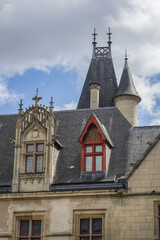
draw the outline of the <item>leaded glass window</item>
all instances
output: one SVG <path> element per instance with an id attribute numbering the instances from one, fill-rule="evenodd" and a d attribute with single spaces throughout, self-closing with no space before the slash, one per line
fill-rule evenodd
<path id="1" fill-rule="evenodd" d="M 37 152 L 43 152 L 44 150 L 44 145 L 42 144 L 37 144 Z"/>
<path id="2" fill-rule="evenodd" d="M 96 171 L 101 171 L 102 169 L 102 156 L 100 155 L 101 156 L 96 156 Z"/>
<path id="3" fill-rule="evenodd" d="M 79 239 L 82 240 L 102 240 L 103 231 L 102 226 L 102 218 L 92 218 L 92 216 L 88 217 L 90 218 L 82 219 L 80 219 L 80 230 Z"/>
<path id="4" fill-rule="evenodd" d="M 20 236 L 28 236 L 29 234 L 29 221 L 28 220 L 26 221 L 21 221 L 20 226 Z"/>
<path id="5" fill-rule="evenodd" d="M 27 144 L 27 152 L 29 153 L 34 151 L 34 145 L 32 144 Z"/>
<path id="6" fill-rule="evenodd" d="M 96 152 L 102 152 L 102 145 L 96 145 Z"/>
<path id="7" fill-rule="evenodd" d="M 33 240 L 31 239 L 37 240 L 41 240 L 41 220 L 21 220 L 20 223 L 20 228 L 19 237 L 16 239 L 23 240 Z"/>
<path id="8" fill-rule="evenodd" d="M 86 149 L 86 153 L 92 153 L 92 146 L 87 146 Z"/>
<path id="9" fill-rule="evenodd" d="M 40 235 L 41 233 L 41 221 L 39 220 L 33 220 L 32 223 L 32 235 Z"/>
<path id="10" fill-rule="evenodd" d="M 43 168 L 44 152 L 44 143 L 37 143 L 36 142 L 32 143 L 26 144 L 26 161 L 25 172 L 28 173 L 39 173 L 43 172 Z"/>
<path id="11" fill-rule="evenodd" d="M 42 172 L 43 162 L 43 156 L 37 156 L 36 161 L 36 172 Z"/>
<path id="12" fill-rule="evenodd" d="M 81 162 L 82 160 L 81 167 L 81 171 L 84 172 L 88 172 L 105 171 L 106 169 L 106 142 L 104 138 L 102 139 L 103 136 L 100 128 L 93 123 L 91 123 L 85 131 L 86 131 L 83 137 L 82 138 L 82 143 L 81 141 L 82 147 L 82 157 Z"/>
<path id="13" fill-rule="evenodd" d="M 81 234 L 85 234 L 90 232 L 90 219 L 81 219 L 80 222 L 80 232 Z"/>
<path id="14" fill-rule="evenodd" d="M 33 156 L 27 156 L 26 159 L 26 173 L 31 173 L 32 171 L 33 160 Z"/>
<path id="15" fill-rule="evenodd" d="M 92 156 L 87 156 L 86 159 L 86 171 L 92 171 Z"/>

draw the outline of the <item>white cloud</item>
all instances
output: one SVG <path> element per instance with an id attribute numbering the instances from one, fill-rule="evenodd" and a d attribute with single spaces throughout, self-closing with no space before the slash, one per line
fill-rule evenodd
<path id="1" fill-rule="evenodd" d="M 9 90 L 7 87 L 6 81 L 5 81 L 2 79 L 0 79 L 0 105 L 2 105 L 6 103 L 11 103 L 12 105 L 18 101 L 21 100 L 19 99 L 23 97 L 23 95 L 21 94 L 14 93 L 16 92 L 13 90 Z"/>
<path id="2" fill-rule="evenodd" d="M 113 43 L 112 45 L 114 62 L 118 80 L 119 81 L 123 66 L 123 61 L 124 49 L 127 48 L 129 53 L 129 63 L 131 70 L 135 77 L 136 86 L 143 100 L 141 104 L 141 109 L 153 116 L 157 112 L 156 108 L 156 99 L 159 98 L 159 82 L 152 83 L 151 76 L 160 74 L 160 33 L 159 28 L 160 16 L 159 12 L 160 8 L 160 0 L 144 0 L 117 0 L 113 1 L 105 0 L 45 0 L 1 0 L 0 5 L 0 51 L 1 55 L 0 60 L 0 75 L 4 77 L 14 75 L 15 73 L 22 74 L 29 68 L 33 68 L 49 72 L 51 67 L 58 65 L 63 65 L 66 71 L 76 69 L 78 75 L 77 80 L 78 86 L 82 83 L 85 77 L 91 55 L 92 48 L 91 44 L 92 40 L 91 34 L 95 26 L 99 34 L 97 38 L 98 45 L 103 45 L 107 44 L 107 27 L 110 26 L 113 33 L 112 39 Z M 3 102 L 8 98 L 4 98 Z"/>
<path id="3" fill-rule="evenodd" d="M 65 106 L 55 106 L 54 109 L 56 111 L 63 110 L 67 110 L 76 109 L 77 105 L 77 103 L 73 101 L 72 102 L 65 104 L 63 105 Z"/>

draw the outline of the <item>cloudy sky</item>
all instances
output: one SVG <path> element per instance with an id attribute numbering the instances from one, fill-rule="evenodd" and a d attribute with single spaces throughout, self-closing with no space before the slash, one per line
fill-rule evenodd
<path id="1" fill-rule="evenodd" d="M 17 113 L 18 105 L 21 97 L 25 108 L 33 104 L 32 98 L 35 94 L 37 86 L 42 99 L 42 104 L 49 105 L 50 97 L 53 96 L 55 109 L 68 109 L 76 107 L 87 71 L 92 53 L 92 33 L 95 26 L 98 34 L 97 38 L 98 46 L 107 46 L 107 31 L 110 26 L 112 33 L 112 54 L 118 83 L 119 82 L 124 63 L 124 51 L 127 47 L 129 56 L 129 64 L 136 87 L 142 99 L 139 108 L 139 125 L 146 125 L 160 124 L 160 19 L 160 0 L 95 0 L 0 0 L 0 114 Z"/>

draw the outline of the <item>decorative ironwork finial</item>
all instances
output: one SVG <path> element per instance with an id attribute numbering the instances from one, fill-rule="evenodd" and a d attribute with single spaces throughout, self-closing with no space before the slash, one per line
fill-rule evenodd
<path id="1" fill-rule="evenodd" d="M 96 32 L 96 28 L 94 28 L 94 33 L 92 34 L 93 36 L 93 43 L 92 41 L 93 46 L 96 46 L 97 42 L 96 41 L 96 37 L 97 33 Z"/>
<path id="2" fill-rule="evenodd" d="M 22 106 L 23 106 L 22 102 L 22 98 L 20 101 L 19 107 L 18 111 L 19 109 L 19 115 L 21 115 L 23 111 Z"/>
<path id="3" fill-rule="evenodd" d="M 50 107 L 49 108 L 50 112 L 53 111 L 54 106 L 53 105 L 54 101 L 53 103 L 53 97 L 51 97 Z"/>
<path id="4" fill-rule="evenodd" d="M 108 34 L 107 32 L 108 38 L 108 45 L 110 46 L 112 42 L 111 41 L 111 37 L 112 33 L 110 31 L 110 26 L 108 29 Z"/>
<path id="5" fill-rule="evenodd" d="M 125 53 L 124 60 L 127 61 L 128 59 L 127 49 L 125 49 Z"/>
<path id="6" fill-rule="evenodd" d="M 39 104 L 39 100 L 43 99 L 41 98 L 43 97 L 39 97 L 38 94 L 38 89 L 37 87 L 36 95 L 33 99 L 32 97 L 32 100 L 35 100 L 35 106 L 36 108 Z"/>

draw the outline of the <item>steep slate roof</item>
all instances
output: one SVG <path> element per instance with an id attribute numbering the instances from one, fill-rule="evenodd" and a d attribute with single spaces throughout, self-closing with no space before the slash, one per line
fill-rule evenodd
<path id="1" fill-rule="evenodd" d="M 0 184 L 1 186 L 5 185 L 10 185 L 11 183 L 12 178 L 13 174 L 13 169 L 14 151 L 14 145 L 10 143 L 10 138 L 14 138 L 15 137 L 15 133 L 17 116 L 16 114 L 14 115 L 0 115 Z"/>
<path id="2" fill-rule="evenodd" d="M 148 147 L 154 140 L 160 132 L 160 126 L 140 127 L 132 127 L 116 107 L 107 107 L 109 108 L 93 109 L 88 109 L 64 111 L 58 111 L 54 113 L 55 117 L 55 132 L 59 137 L 58 141 L 60 142 L 63 147 L 61 149 L 57 161 L 55 178 L 53 180 L 53 184 L 68 183 L 80 183 L 84 181 L 80 178 L 81 174 L 81 147 L 78 140 L 86 124 L 92 113 L 94 113 L 99 122 L 104 126 L 112 140 L 114 146 L 111 150 L 111 154 L 107 178 L 101 181 L 113 181 L 115 175 L 124 175 L 129 171 L 131 163 L 136 163 L 142 156 Z M 0 180 L 0 186 L 6 186 L 11 185 L 13 172 L 14 150 L 14 145 L 10 143 L 10 138 L 15 138 L 15 131 L 17 115 L 1 115 L 0 118 Z"/>
<path id="3" fill-rule="evenodd" d="M 111 156 L 109 170 L 107 179 L 113 179 L 116 174 L 124 174 L 124 166 L 126 165 L 127 157 L 127 140 L 130 130 L 131 125 L 128 122 L 119 111 L 116 107 L 109 107 L 109 108 L 77 110 L 56 112 L 55 115 L 56 120 L 55 123 L 55 130 L 57 135 L 59 135 L 59 140 L 62 144 L 63 148 L 60 152 L 57 162 L 56 172 L 54 180 L 54 183 L 63 183 L 80 182 L 81 170 L 81 148 L 80 144 L 78 140 L 88 120 L 93 112 L 99 120 L 105 127 L 108 133 L 112 140 L 114 146 L 111 151 Z"/>
<path id="4" fill-rule="evenodd" d="M 90 96 L 89 85 L 91 82 L 95 82 L 100 84 L 99 106 L 100 107 L 105 107 L 114 106 L 114 104 L 112 100 L 117 90 L 117 82 L 114 69 L 113 62 L 111 56 L 107 57 L 106 56 L 104 57 L 97 57 L 96 59 L 92 59 L 89 68 L 84 84 L 82 91 L 77 108 L 78 109 L 90 108 Z"/>
<path id="5" fill-rule="evenodd" d="M 130 165 L 131 163 L 134 164 L 138 162 L 142 157 L 145 152 L 148 148 L 154 141 L 156 138 L 160 133 L 160 126 L 145 126 L 143 127 L 132 127 L 130 131 L 130 134 L 128 140 L 128 161 L 126 167 L 127 167 L 126 170 L 127 173 L 130 169 Z"/>
<path id="6" fill-rule="evenodd" d="M 123 95 L 130 95 L 135 96 L 139 98 L 139 102 L 141 99 L 134 85 L 134 84 L 131 73 L 130 72 L 129 65 L 128 67 L 127 56 L 125 59 L 125 62 L 121 78 L 120 83 L 118 89 L 118 90 L 115 95 L 115 97 Z"/>

